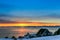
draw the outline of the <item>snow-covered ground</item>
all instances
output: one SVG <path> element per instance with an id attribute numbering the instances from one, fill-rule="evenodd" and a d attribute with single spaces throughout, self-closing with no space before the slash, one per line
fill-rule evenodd
<path id="1" fill-rule="evenodd" d="M 60 35 L 56 35 L 58 36 L 50 36 L 46 37 L 48 36 L 44 37 L 41 37 L 29 39 L 23 39 L 26 40 L 60 40 Z"/>
<path id="2" fill-rule="evenodd" d="M 52 36 L 40 37 L 28 39 L 16 39 L 19 40 L 60 40 L 60 35 L 56 35 L 58 36 Z M 0 40 L 13 40 L 15 39 L 10 39 L 0 38 Z"/>

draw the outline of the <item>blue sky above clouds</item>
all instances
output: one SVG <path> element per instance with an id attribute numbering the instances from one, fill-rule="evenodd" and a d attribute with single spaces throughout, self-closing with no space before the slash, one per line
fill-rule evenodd
<path id="1" fill-rule="evenodd" d="M 56 18 L 60 19 L 60 0 L 0 0 L 0 17 L 27 17 L 25 16 L 32 17 L 38 17 L 43 18 L 41 17 L 46 18 L 44 17 L 52 18 Z"/>
<path id="2" fill-rule="evenodd" d="M 14 16 L 45 16 L 45 15 L 50 15 L 50 16 L 53 15 L 54 16 L 54 15 L 57 16 L 58 15 L 59 16 L 60 15 L 60 12 L 59 11 L 60 11 L 60 3 L 59 0 L 0 0 L 0 12 L 2 12 L 0 14 L 3 13 L 3 14 L 6 14 L 7 15 L 12 13 Z M 55 15 L 55 14 L 57 14 L 57 15 Z M 9 13 L 7 14 L 7 13 Z M 56 13 L 54 14 L 54 13 Z M 54 14 L 54 15 L 53 14 Z"/>

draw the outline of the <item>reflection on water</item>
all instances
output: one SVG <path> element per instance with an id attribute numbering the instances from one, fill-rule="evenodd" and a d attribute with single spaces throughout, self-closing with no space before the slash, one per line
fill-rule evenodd
<path id="1" fill-rule="evenodd" d="M 14 29 L 11 31 L 15 32 L 20 33 L 16 35 L 20 36 L 18 35 L 23 36 L 27 33 L 35 33 L 39 30 L 34 29 L 24 28 L 16 28 L 18 29 Z"/>
<path id="2" fill-rule="evenodd" d="M 0 27 L 0 37 L 3 37 L 8 36 L 9 37 L 16 36 L 14 37 L 23 36 L 27 33 L 31 33 L 29 34 L 35 33 L 33 34 L 37 33 L 40 28 L 31 28 L 27 27 L 29 28 L 21 27 Z M 49 31 L 53 32 L 53 33 L 59 28 L 48 28 L 48 27 L 46 28 L 50 30 Z"/>

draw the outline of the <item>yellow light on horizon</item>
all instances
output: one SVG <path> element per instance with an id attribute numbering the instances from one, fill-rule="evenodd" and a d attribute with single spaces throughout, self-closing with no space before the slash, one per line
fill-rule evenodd
<path id="1" fill-rule="evenodd" d="M 39 22 L 35 23 L 37 22 L 29 23 L 25 22 L 27 23 L 0 23 L 0 28 L 2 26 L 6 26 L 4 27 L 9 26 L 23 26 L 21 27 L 28 26 L 57 26 L 55 25 L 60 26 L 60 24 L 48 23 L 37 23 Z"/>
<path id="2" fill-rule="evenodd" d="M 27 24 L 18 24 L 18 26 L 30 26 Z"/>

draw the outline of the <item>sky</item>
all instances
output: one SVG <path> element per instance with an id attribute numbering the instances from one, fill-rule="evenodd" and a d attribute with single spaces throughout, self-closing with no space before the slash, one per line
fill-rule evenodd
<path id="1" fill-rule="evenodd" d="M 54 23 L 60 23 L 59 19 L 60 21 L 60 0 L 0 0 L 0 23 L 2 23 L 6 22 L 7 23 L 13 21 L 14 22 L 19 21 L 17 22 L 22 21 L 27 21 L 40 22 Z"/>
<path id="2" fill-rule="evenodd" d="M 5 34 L 4 34 L 6 31 L 7 35 L 12 36 L 10 34 L 8 34 L 9 33 L 11 32 L 12 33 L 12 35 L 16 35 L 16 34 L 14 34 L 14 32 L 17 33 L 17 32 L 20 33 L 20 32 L 24 32 L 25 33 L 25 32 L 33 32 L 29 30 L 21 29 L 20 28 L 16 28 L 15 26 L 25 27 L 24 26 L 51 26 L 54 25 L 55 26 L 55 25 L 59 25 L 60 26 L 60 0 L 0 0 L 0 31 L 1 31 L 1 36 L 3 36 L 4 35 L 5 36 Z M 35 33 L 37 29 L 35 29 L 35 31 L 33 30 Z M 10 26 L 10 27 L 6 27 L 6 26 Z M 11 26 L 14 26 L 14 27 L 11 27 Z M 4 26 L 4 28 L 2 26 Z M 33 29 L 32 27 L 31 29 Z M 24 31 L 26 31 L 24 32 Z M 24 30 L 24 31 L 23 30 Z M 52 30 L 53 31 L 53 30 Z M 17 36 L 18 36 L 18 35 Z"/>

